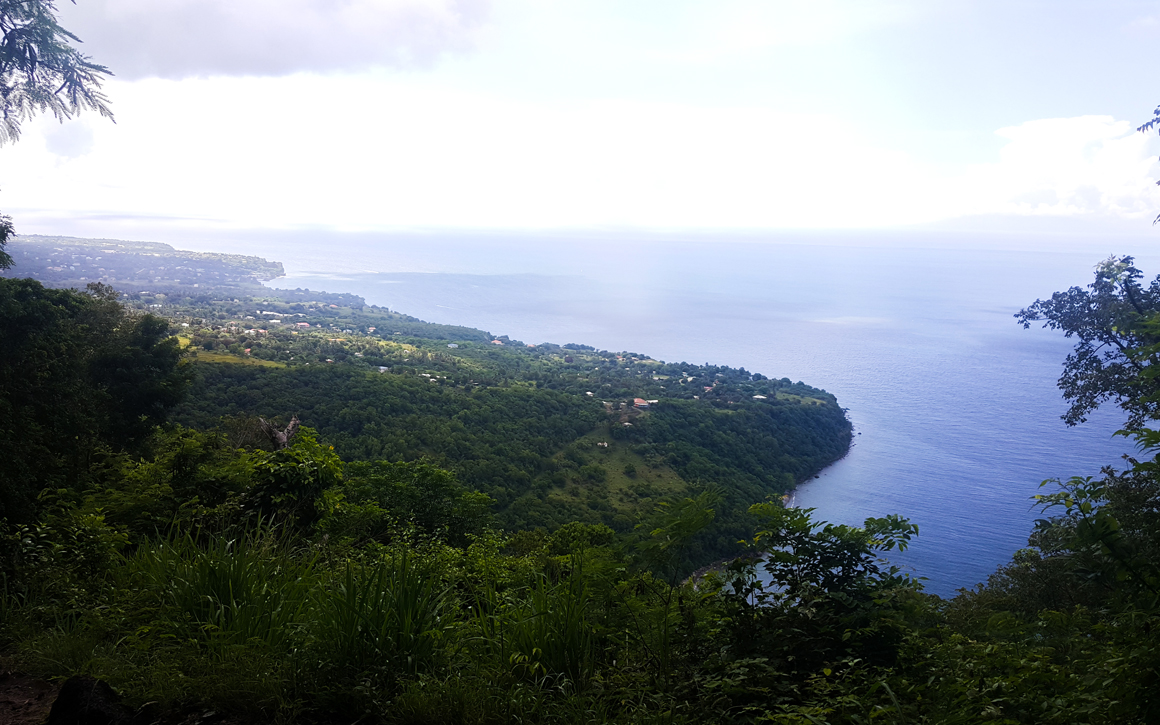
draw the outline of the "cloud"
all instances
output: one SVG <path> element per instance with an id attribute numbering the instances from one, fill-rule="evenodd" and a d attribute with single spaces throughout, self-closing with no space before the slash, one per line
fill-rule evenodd
<path id="1" fill-rule="evenodd" d="M 785 0 L 735 0 L 720 6 L 713 4 L 701 9 L 696 22 L 703 45 L 699 49 L 711 56 L 741 54 L 777 46 L 801 46 L 834 44 L 851 37 L 910 21 L 923 11 L 922 4 L 907 0 L 890 0 L 871 4 L 854 0 L 818 0 L 808 3 L 793 2 Z"/>
<path id="2" fill-rule="evenodd" d="M 1140 219 L 1160 212 L 1160 196 L 1155 187 L 1155 158 L 1149 149 L 1155 144 L 1153 137 L 1136 132 L 1131 124 L 1106 116 L 1083 116 L 1079 117 L 1036 120 L 998 130 L 996 135 L 1008 141 L 1001 150 L 997 162 L 974 165 L 952 183 L 971 201 L 963 210 L 964 214 L 1001 214 L 1025 216 L 1063 216 L 1104 215 Z"/>
<path id="3" fill-rule="evenodd" d="M 624 100 L 538 102 L 429 86 L 421 78 L 296 75 L 278 78 L 116 81 L 108 87 L 118 107 L 118 124 L 93 121 L 91 151 L 78 155 L 56 135 L 62 128 L 51 118 L 36 119 L 20 144 L 0 149 L 0 207 L 23 218 L 171 218 L 175 224 L 223 228 L 338 228 L 342 229 L 630 227 L 684 229 L 884 228 L 987 215 L 1071 218 L 1149 218 L 1160 211 L 1151 138 L 1134 132 L 1130 124 L 1103 116 L 1037 120 L 998 131 L 1005 143 L 992 160 L 967 166 L 939 166 L 871 136 L 850 119 L 739 106 L 708 106 Z M 117 221 L 98 224 L 90 234 L 118 236 Z"/>
<path id="4" fill-rule="evenodd" d="M 82 50 L 126 80 L 147 77 L 177 78 L 218 75 L 278 76 L 298 72 L 356 71 L 379 66 L 411 68 L 432 66 L 443 54 L 469 52 L 490 13 L 489 0 L 84 0 L 76 4 L 61 4 L 61 24 L 84 40 Z"/>
<path id="5" fill-rule="evenodd" d="M 94 135 L 91 127 L 83 120 L 72 120 L 45 131 L 45 143 L 47 150 L 56 155 L 66 158 L 73 158 L 85 155 L 93 150 L 94 144 Z"/>

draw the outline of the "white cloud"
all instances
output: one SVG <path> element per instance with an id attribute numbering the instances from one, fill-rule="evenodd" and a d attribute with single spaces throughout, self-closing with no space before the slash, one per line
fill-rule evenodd
<path id="1" fill-rule="evenodd" d="M 954 183 L 972 202 L 963 209 L 963 213 L 1053 216 L 1102 215 L 1137 218 L 1156 214 L 1160 209 L 1160 196 L 1155 187 L 1155 159 L 1149 149 L 1155 144 L 1153 139 L 1135 131 L 1132 125 L 1108 116 L 1083 117 L 1037 120 L 999 130 L 996 134 L 1009 141 L 1001 150 L 998 162 L 973 166 Z"/>
<path id="2" fill-rule="evenodd" d="M 94 137 L 92 128 L 85 119 L 75 119 L 60 124 L 54 128 L 47 129 L 44 136 L 46 149 L 57 156 L 72 158 L 84 155 L 92 151 L 94 144 Z"/>
<path id="3" fill-rule="evenodd" d="M 700 41 L 692 45 L 706 55 L 733 55 L 779 46 L 802 46 L 834 44 L 853 36 L 870 32 L 911 20 L 925 10 L 922 4 L 904 0 L 871 3 L 855 0 L 820 0 L 804 3 L 787 0 L 734 0 L 727 3 L 717 3 L 701 8 L 689 24 L 700 37 Z"/>
<path id="4" fill-rule="evenodd" d="M 274 79 L 157 80 L 112 84 L 119 124 L 92 121 L 92 149 L 86 154 L 62 154 L 55 123 L 44 118 L 29 128 L 20 144 L 0 149 L 0 208 L 25 220 L 23 230 L 50 232 L 52 218 L 168 218 L 177 223 L 237 227 L 378 229 L 407 227 L 514 228 L 625 226 L 656 228 L 858 228 L 899 226 L 982 214 L 1143 216 L 1160 211 L 1147 138 L 1109 117 L 1040 120 L 999 131 L 1007 142 L 996 160 L 957 170 L 936 167 L 865 136 L 853 122 L 825 115 L 783 113 L 760 108 L 696 106 L 611 100 L 537 103 L 434 87 L 398 78 L 292 76 Z M 91 233 L 118 236 L 111 221 Z"/>
<path id="5" fill-rule="evenodd" d="M 327 72 L 357 70 L 377 66 L 429 66 L 445 53 L 463 52 L 474 47 L 475 36 L 488 17 L 489 0 L 85 0 L 77 4 L 61 3 L 61 23 L 84 41 L 83 51 L 121 77 L 130 79 L 154 76 L 169 78 L 214 75 L 280 75 L 301 71 Z"/>
<path id="6" fill-rule="evenodd" d="M 62 209 L 225 219 L 243 225 L 271 226 L 319 224 L 358 228 L 401 226 L 525 227 L 591 225 L 700 226 L 855 226 L 887 223 L 897 215 L 897 199 L 920 193 L 915 164 L 900 152 L 874 148 L 852 128 L 831 118 L 742 108 L 709 109 L 678 105 L 616 101 L 538 104 L 386 81 L 373 84 L 365 79 L 296 77 L 179 82 L 149 81 L 117 86 L 118 125 L 96 125 L 96 150 L 74 159 L 46 158 L 32 133 L 3 157 L 5 206 L 35 208 L 39 199 L 50 199 Z"/>

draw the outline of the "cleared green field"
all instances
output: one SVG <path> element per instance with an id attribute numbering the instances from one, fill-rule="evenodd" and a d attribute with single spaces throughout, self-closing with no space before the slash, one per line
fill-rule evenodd
<path id="1" fill-rule="evenodd" d="M 192 358 L 195 362 L 210 363 L 225 363 L 266 367 L 284 368 L 288 366 L 280 362 L 258 359 L 252 357 L 206 351 L 197 351 Z"/>
<path id="2" fill-rule="evenodd" d="M 659 458 L 639 454 L 635 444 L 615 440 L 609 435 L 607 425 L 602 425 L 599 429 L 575 441 L 556 457 L 563 462 L 572 461 L 576 468 L 565 468 L 566 483 L 548 491 L 546 500 L 556 505 L 571 506 L 590 511 L 605 511 L 609 523 L 616 523 L 622 531 L 637 520 L 639 515 L 651 511 L 658 501 L 689 494 L 689 484 Z"/>

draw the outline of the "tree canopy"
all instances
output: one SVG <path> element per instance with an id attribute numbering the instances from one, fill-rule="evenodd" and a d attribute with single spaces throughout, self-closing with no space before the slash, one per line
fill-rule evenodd
<path id="1" fill-rule="evenodd" d="M 20 125 L 37 113 L 49 112 L 59 119 L 70 118 L 83 110 L 91 110 L 112 119 L 107 97 L 100 90 L 103 78 L 112 74 L 106 67 L 96 64 L 71 44 L 81 42 L 79 38 L 58 24 L 55 0 L 0 0 L 0 129 L 0 145 L 16 140 L 20 133 Z"/>
<path id="2" fill-rule="evenodd" d="M 0 215 L 0 270 L 8 269 L 12 267 L 14 262 L 12 258 L 5 250 L 6 245 L 10 237 L 14 235 L 14 229 L 10 217 L 4 215 Z"/>
<path id="3" fill-rule="evenodd" d="M 107 118 L 113 118 L 106 96 L 100 90 L 103 76 L 113 75 L 106 67 L 96 64 L 70 44 L 82 41 L 57 23 L 55 0 L 0 0 L 0 146 L 18 139 L 21 125 L 37 113 L 49 112 L 62 121 L 84 110 L 92 110 Z M 14 232 L 10 217 L 0 214 L 0 270 L 11 268 L 14 262 L 4 248 Z"/>
<path id="4" fill-rule="evenodd" d="M 1144 276 L 1130 256 L 1109 258 L 1096 266 L 1095 281 L 1086 288 L 1072 287 L 1045 300 L 1039 300 L 1017 313 L 1016 318 L 1027 329 L 1034 321 L 1078 339 L 1075 349 L 1066 359 L 1059 386 L 1071 406 L 1063 418 L 1069 425 L 1076 425 L 1103 402 L 1115 400 L 1128 415 L 1125 428 L 1138 429 L 1149 419 L 1157 417 L 1160 389 L 1156 377 L 1160 360 L 1160 277 L 1143 285 Z"/>
<path id="5" fill-rule="evenodd" d="M 182 397 L 189 380 L 177 340 L 169 336 L 168 322 L 155 316 L 135 314 L 119 304 L 115 290 L 95 284 L 86 292 L 47 289 L 32 279 L 0 279 L 0 449 L 5 451 L 5 464 L 0 467 L 0 517 L 22 522 L 32 515 L 37 494 L 48 486 L 75 485 L 92 468 L 96 456 L 120 451 L 141 452 L 153 428 Z"/>

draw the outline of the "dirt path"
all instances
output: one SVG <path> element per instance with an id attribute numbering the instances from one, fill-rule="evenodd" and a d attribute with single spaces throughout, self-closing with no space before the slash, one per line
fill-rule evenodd
<path id="1" fill-rule="evenodd" d="M 6 669 L 0 669 L 0 725 L 39 725 L 46 720 L 52 704 L 55 700 L 59 690 L 59 685 L 25 675 L 11 672 Z"/>

